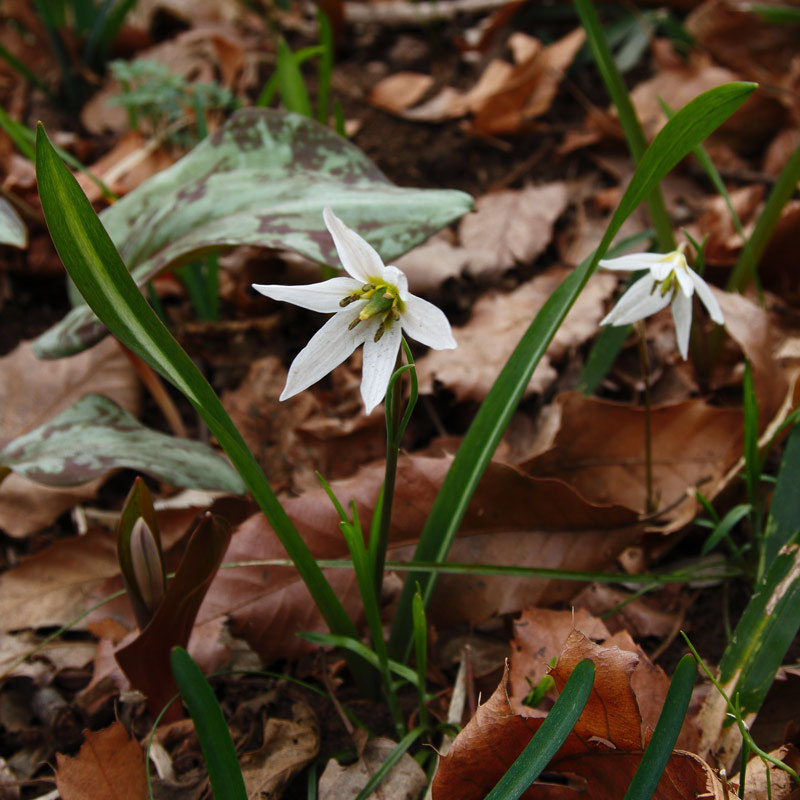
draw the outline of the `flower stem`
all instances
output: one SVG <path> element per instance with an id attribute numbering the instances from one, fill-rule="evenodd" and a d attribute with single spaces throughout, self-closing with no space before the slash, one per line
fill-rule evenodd
<path id="1" fill-rule="evenodd" d="M 639 339 L 639 350 L 644 386 L 644 406 L 645 468 L 646 500 L 646 513 L 651 513 L 655 511 L 655 504 L 653 496 L 652 465 L 651 407 L 650 388 L 649 384 L 650 378 L 650 367 L 644 325 L 641 321 L 636 325 Z"/>
<path id="2" fill-rule="evenodd" d="M 370 532 L 369 555 L 375 583 L 376 598 L 381 597 L 384 570 L 394 496 L 398 457 L 401 441 L 417 399 L 417 381 L 413 357 L 406 341 L 402 339 L 402 348 L 398 353 L 395 371 L 387 389 L 385 405 L 387 438 L 387 450 L 384 482 L 379 503 Z M 401 377 L 404 372 L 410 372 L 411 388 L 409 399 L 404 412 L 402 405 L 402 384 Z M 403 366 L 403 356 L 404 352 L 408 363 Z"/>

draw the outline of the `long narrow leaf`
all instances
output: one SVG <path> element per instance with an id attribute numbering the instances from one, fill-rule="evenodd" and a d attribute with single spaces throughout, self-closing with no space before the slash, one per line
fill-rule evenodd
<path id="1" fill-rule="evenodd" d="M 696 675 L 696 663 L 694 658 L 687 654 L 679 662 L 672 679 L 653 735 L 625 795 L 624 800 L 651 800 L 671 755 L 682 725 L 691 697 Z"/>
<path id="2" fill-rule="evenodd" d="M 572 305 L 627 218 L 658 183 L 678 162 L 734 112 L 756 87 L 750 83 L 729 83 L 711 90 L 694 99 L 670 119 L 645 153 L 625 193 L 593 258 L 576 269 L 555 291 L 538 314 L 508 360 L 478 412 L 454 459 L 426 522 L 413 560 L 441 562 L 445 560 L 473 494 L 520 400 L 533 372 Z M 430 601 L 435 581 L 434 576 L 411 573 L 407 578 L 394 620 L 390 641 L 390 654 L 399 660 L 407 660 L 412 644 L 412 600 L 418 582 L 426 605 Z"/>
<path id="3" fill-rule="evenodd" d="M 573 670 L 558 698 L 539 729 L 506 773 L 487 796 L 485 800 L 517 800 L 530 786 L 542 772 L 571 732 L 589 698 L 593 684 L 595 669 L 592 661 L 584 659 Z"/>
<path id="4" fill-rule="evenodd" d="M 247 793 L 231 735 L 218 702 L 202 671 L 183 648 L 175 647 L 172 651 L 170 661 L 174 677 L 184 703 L 191 715 L 202 750 L 215 800 L 247 800 Z"/>
<path id="5" fill-rule="evenodd" d="M 104 324 L 129 348 L 176 386 L 194 406 L 225 451 L 269 521 L 298 570 L 331 630 L 344 635 L 356 635 L 355 628 L 304 542 L 274 494 L 264 474 L 211 387 L 196 366 L 161 322 L 138 290 L 115 248 L 80 187 L 56 154 L 41 125 L 37 137 L 37 176 L 44 215 L 61 259 L 84 298 Z"/>

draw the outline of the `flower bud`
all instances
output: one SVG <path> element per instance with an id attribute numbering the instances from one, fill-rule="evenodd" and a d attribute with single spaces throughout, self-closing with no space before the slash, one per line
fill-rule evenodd
<path id="1" fill-rule="evenodd" d="M 165 577 L 158 546 L 154 535 L 144 518 L 139 516 L 132 528 L 130 538 L 130 549 L 131 561 L 137 592 L 148 611 L 153 614 L 161 602 L 165 592 Z"/>

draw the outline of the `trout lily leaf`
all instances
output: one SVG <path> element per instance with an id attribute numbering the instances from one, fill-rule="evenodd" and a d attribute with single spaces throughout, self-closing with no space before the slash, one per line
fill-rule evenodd
<path id="1" fill-rule="evenodd" d="M 395 266 L 386 266 L 372 246 L 340 220 L 327 206 L 322 215 L 348 277 L 337 277 L 311 285 L 293 286 L 253 284 L 253 288 L 271 299 L 288 302 L 313 311 L 334 313 L 293 361 L 280 399 L 285 400 L 311 386 L 349 357 L 358 346 L 364 345 L 361 393 L 368 414 L 384 399 L 390 379 L 395 369 L 403 331 L 418 342 L 434 349 L 451 349 L 457 346 L 447 318 L 438 307 L 408 292 L 407 276 Z"/>
<path id="2" fill-rule="evenodd" d="M 623 326 L 645 318 L 670 305 L 674 321 L 678 348 L 683 359 L 687 359 L 692 316 L 692 296 L 695 292 L 707 309 L 713 321 L 719 324 L 724 324 L 722 311 L 708 284 L 688 266 L 683 250 L 679 249 L 668 254 L 650 253 L 637 253 L 613 259 L 601 260 L 598 265 L 606 269 L 627 271 L 648 270 L 648 274 L 638 280 L 624 293 L 610 313 L 601 321 L 601 325 Z"/>

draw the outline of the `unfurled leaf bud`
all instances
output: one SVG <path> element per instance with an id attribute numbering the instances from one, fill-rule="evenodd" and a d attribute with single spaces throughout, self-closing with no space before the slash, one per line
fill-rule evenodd
<path id="1" fill-rule="evenodd" d="M 165 592 L 165 576 L 158 546 L 154 535 L 144 518 L 139 517 L 132 528 L 130 538 L 130 551 L 131 561 L 137 592 L 141 600 L 149 612 L 153 614 L 161 602 Z"/>

